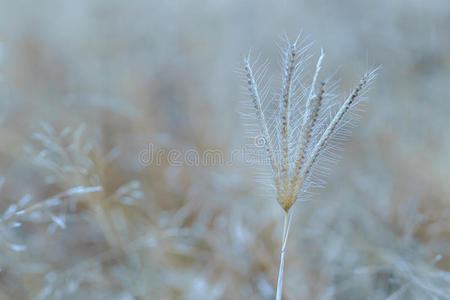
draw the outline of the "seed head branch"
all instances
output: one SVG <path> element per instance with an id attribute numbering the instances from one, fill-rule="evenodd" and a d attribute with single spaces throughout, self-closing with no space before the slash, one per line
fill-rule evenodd
<path id="1" fill-rule="evenodd" d="M 313 129 L 316 123 L 319 116 L 319 112 L 322 104 L 325 91 L 325 82 L 322 82 L 319 92 L 312 101 L 312 108 L 309 114 L 305 118 L 306 122 L 304 122 L 302 129 L 301 136 L 298 147 L 296 160 L 295 167 L 295 174 L 292 178 L 291 182 L 291 186 L 294 187 L 296 183 L 304 161 L 305 160 L 306 150 L 311 142 L 312 134 Z"/>
<path id="2" fill-rule="evenodd" d="M 324 56 L 323 48 L 321 50 L 321 54 L 317 62 L 315 71 L 311 85 L 310 90 L 305 107 L 300 137 L 296 151 L 296 156 L 295 163 L 294 172 L 293 176 L 291 180 L 291 187 L 294 187 L 296 182 L 298 181 L 298 175 L 302 166 L 304 160 L 306 149 L 309 143 L 311 137 L 311 133 L 318 115 L 323 98 L 325 84 L 322 82 L 321 88 L 317 97 L 315 94 L 315 88 L 317 80 L 321 67 Z M 313 102 L 314 107 L 311 108 L 311 102 Z"/>
<path id="3" fill-rule="evenodd" d="M 279 169 L 277 163 L 275 159 L 275 154 L 273 146 L 265 118 L 261 103 L 261 99 L 258 91 L 258 87 L 251 66 L 247 57 L 244 62 L 244 68 L 245 74 L 247 81 L 248 89 L 255 111 L 261 132 L 263 136 L 267 154 L 268 154 L 271 164 L 273 170 L 274 176 L 276 182 L 276 186 L 280 185 L 279 184 Z"/>
<path id="4" fill-rule="evenodd" d="M 283 189 L 287 191 L 289 182 L 288 178 L 289 174 L 289 153 L 290 121 L 291 98 L 292 88 L 294 73 L 296 68 L 297 56 L 296 44 L 294 42 L 293 44 L 289 43 L 289 51 L 286 52 L 284 67 L 283 85 L 282 94 L 282 109 L 281 111 L 282 127 L 281 131 L 282 135 L 282 149 L 283 147 L 282 156 L 281 175 L 282 179 Z"/>

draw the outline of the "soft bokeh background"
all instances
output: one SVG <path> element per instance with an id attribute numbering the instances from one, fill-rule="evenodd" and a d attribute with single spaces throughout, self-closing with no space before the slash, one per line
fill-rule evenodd
<path id="1" fill-rule="evenodd" d="M 272 59 L 271 72 L 278 74 L 277 42 L 284 32 L 293 38 L 302 30 L 315 42 L 314 51 L 325 48 L 324 74 L 330 75 L 337 71 L 343 97 L 369 67 L 383 65 L 361 119 L 325 189 L 316 192 L 312 201 L 297 203 L 287 249 L 284 299 L 450 299 L 450 225 L 449 221 L 450 195 L 450 121 L 450 4 L 447 0 L 375 1 L 305 1 L 98 1 L 0 1 L 0 250 L 0 299 L 273 299 L 278 268 L 283 211 L 254 179 L 252 169 L 236 160 L 231 164 L 215 163 L 197 166 L 167 163 L 169 151 L 222 151 L 226 157 L 243 143 L 238 111 L 242 95 L 236 69 L 250 49 Z M 158 163 L 147 161 L 149 146 L 163 158 Z"/>

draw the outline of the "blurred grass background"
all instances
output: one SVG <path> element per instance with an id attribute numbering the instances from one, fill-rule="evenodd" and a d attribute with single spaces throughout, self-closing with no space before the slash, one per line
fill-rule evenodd
<path id="1" fill-rule="evenodd" d="M 224 299 L 273 299 L 278 269 L 282 211 L 276 202 L 260 190 L 251 169 L 240 163 L 199 166 L 161 164 L 143 164 L 139 156 L 150 144 L 161 150 L 195 151 L 219 150 L 227 156 L 242 145 L 242 127 L 239 120 L 240 83 L 235 72 L 248 49 L 271 58 L 271 73 L 279 73 L 276 43 L 284 32 L 293 38 L 301 30 L 315 41 L 315 50 L 325 49 L 324 73 L 330 75 L 337 71 L 343 98 L 364 71 L 379 64 L 383 68 L 369 96 L 370 101 L 326 188 L 317 192 L 312 201 L 297 204 L 286 257 L 285 299 L 450 299 L 449 207 L 450 151 L 449 125 L 450 39 L 450 2 L 442 0 L 380 1 L 286 1 L 52 1 L 0 1 L 0 133 L 1 222 L 0 299 Z M 101 191 L 90 192 L 87 187 L 101 187 Z M 20 202 L 27 209 L 20 214 Z M 73 187 L 85 187 L 74 193 Z"/>

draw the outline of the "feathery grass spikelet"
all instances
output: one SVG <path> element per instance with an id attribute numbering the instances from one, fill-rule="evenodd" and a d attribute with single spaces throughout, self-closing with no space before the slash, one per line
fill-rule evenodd
<path id="1" fill-rule="evenodd" d="M 361 99 L 375 77 L 378 68 L 366 73 L 352 92 L 336 112 L 334 110 L 336 85 L 328 80 L 324 80 L 316 87 L 325 54 L 322 49 L 316 64 L 314 73 L 311 83 L 307 84 L 301 77 L 305 65 L 312 56 L 309 52 L 311 44 L 301 46 L 298 38 L 293 42 L 288 41 L 283 51 L 284 55 L 283 63 L 282 88 L 279 96 L 268 98 L 268 84 L 261 83 L 267 70 L 267 63 L 263 64 L 259 70 L 253 71 L 249 56 L 244 59 L 244 65 L 243 74 L 245 78 L 248 94 L 253 106 L 254 117 L 259 129 L 251 133 L 255 138 L 262 135 L 265 149 L 271 165 L 274 183 L 278 201 L 282 208 L 287 212 L 299 198 L 306 194 L 308 188 L 322 182 L 318 177 L 322 175 L 320 164 L 328 165 L 336 159 L 335 153 L 341 142 L 349 133 L 347 128 L 354 117 L 351 112 Z M 265 85 L 260 95 L 259 85 Z M 278 101 L 278 106 L 273 104 Z"/>

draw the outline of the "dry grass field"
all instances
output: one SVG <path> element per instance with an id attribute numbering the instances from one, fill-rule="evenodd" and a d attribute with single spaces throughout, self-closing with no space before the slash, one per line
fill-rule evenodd
<path id="1" fill-rule="evenodd" d="M 274 92 L 281 86 L 279 46 L 285 34 L 293 40 L 301 31 L 306 41 L 313 42 L 306 79 L 311 80 L 321 47 L 326 51 L 320 78 L 335 78 L 337 103 L 341 105 L 365 72 L 381 65 L 349 140 L 341 148 L 339 161 L 329 170 L 325 186 L 311 189 L 308 197 L 290 207 L 292 218 L 285 259 L 283 299 L 450 299 L 450 2 L 445 0 L 377 1 L 344 0 L 218 1 L 110 1 L 0 0 L 0 299 L 275 299 L 282 237 L 284 212 L 267 186 L 259 181 L 259 168 L 270 167 L 248 159 L 248 146 L 260 146 L 258 139 L 248 141 L 240 115 L 242 102 L 247 100 L 239 73 L 245 56 L 268 58 L 267 77 L 273 77 Z"/>

